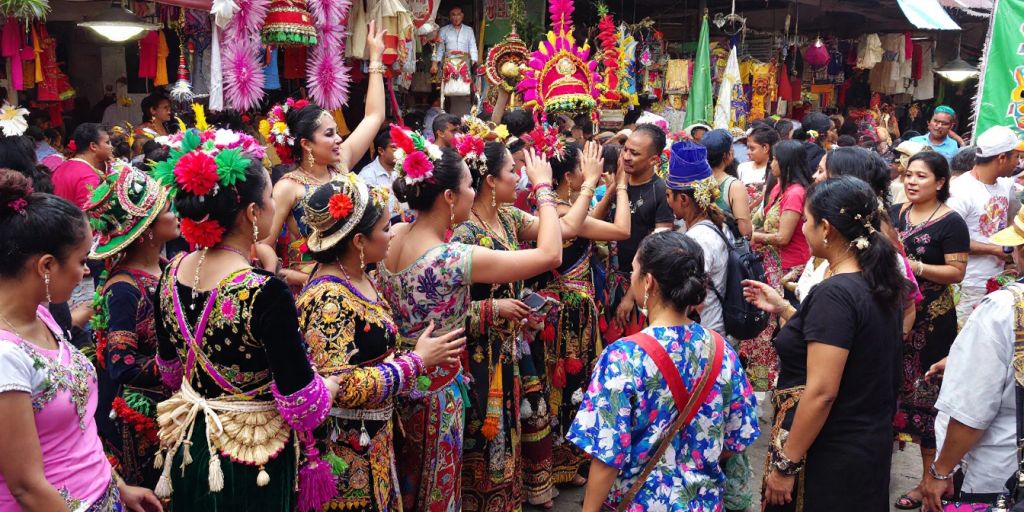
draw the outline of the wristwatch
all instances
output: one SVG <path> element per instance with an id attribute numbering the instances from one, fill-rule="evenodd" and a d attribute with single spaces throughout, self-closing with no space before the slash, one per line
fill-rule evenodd
<path id="1" fill-rule="evenodd" d="M 948 474 L 943 475 L 938 473 L 936 469 L 935 462 L 932 462 L 930 466 L 928 471 L 930 476 L 936 480 L 941 481 L 945 481 L 950 480 L 959 469 L 961 465 L 956 464 Z"/>

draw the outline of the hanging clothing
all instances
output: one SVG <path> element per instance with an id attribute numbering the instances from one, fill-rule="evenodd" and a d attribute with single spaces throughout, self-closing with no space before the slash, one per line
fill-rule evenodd
<path id="1" fill-rule="evenodd" d="M 159 49 L 159 31 L 151 31 L 138 41 L 139 51 L 139 69 L 138 74 L 139 78 L 148 78 L 152 79 L 156 77 L 157 69 L 157 56 Z"/>
<path id="2" fill-rule="evenodd" d="M 167 65 L 167 60 L 170 54 L 169 49 L 164 31 L 160 30 L 159 35 L 156 56 L 156 63 L 155 76 L 153 82 L 153 86 L 160 86 L 169 84 Z"/>
<path id="3" fill-rule="evenodd" d="M 877 33 L 863 34 L 858 41 L 856 67 L 862 69 L 872 69 L 876 65 L 882 61 L 883 52 L 882 43 Z"/>
<path id="4" fill-rule="evenodd" d="M 264 81 L 264 90 L 277 90 L 281 89 L 280 78 L 278 64 L 278 55 L 279 49 L 275 47 L 270 47 L 265 50 L 265 54 Z"/>
<path id="5" fill-rule="evenodd" d="M 913 91 L 913 100 L 918 101 L 929 100 L 935 97 L 934 60 L 935 42 L 927 42 L 921 44 L 921 56 L 920 60 L 921 64 L 920 76 Z"/>

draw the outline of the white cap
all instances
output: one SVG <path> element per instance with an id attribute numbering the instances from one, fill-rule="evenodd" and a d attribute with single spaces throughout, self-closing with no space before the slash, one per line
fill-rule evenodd
<path id="1" fill-rule="evenodd" d="M 978 156 L 985 158 L 995 156 L 1015 150 L 1020 150 L 1021 142 L 1015 132 L 1011 129 L 1005 126 L 993 126 L 977 137 L 975 143 L 978 149 Z"/>

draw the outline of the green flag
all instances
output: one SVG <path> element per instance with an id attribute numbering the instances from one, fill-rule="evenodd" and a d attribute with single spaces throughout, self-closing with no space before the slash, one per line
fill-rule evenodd
<path id="1" fill-rule="evenodd" d="M 692 83 L 687 101 L 685 123 L 688 126 L 698 122 L 708 124 L 713 118 L 713 112 L 712 89 L 710 69 L 709 28 L 707 15 L 702 18 L 700 36 L 697 44 Z"/>
<path id="2" fill-rule="evenodd" d="M 984 57 L 974 112 L 976 119 L 973 135 L 979 135 L 989 128 L 999 125 L 1011 127 L 1019 134 L 1024 134 L 1024 54 L 1019 51 L 1021 43 L 1021 32 L 1020 27 L 1024 26 L 1024 3 L 1016 1 L 1003 1 L 995 1 L 990 21 L 989 35 Z"/>

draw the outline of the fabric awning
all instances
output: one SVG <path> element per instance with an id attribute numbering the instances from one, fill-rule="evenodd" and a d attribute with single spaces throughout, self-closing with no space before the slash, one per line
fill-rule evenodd
<path id="1" fill-rule="evenodd" d="M 937 0 L 898 0 L 898 4 L 906 17 L 913 25 L 920 29 L 927 30 L 961 30 L 961 28 L 949 15 Z"/>

